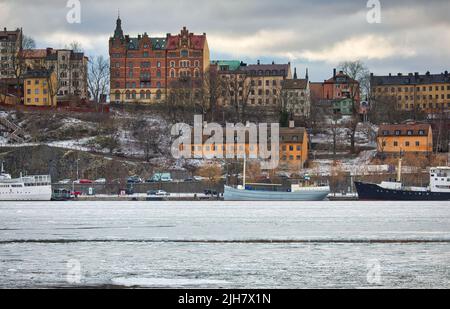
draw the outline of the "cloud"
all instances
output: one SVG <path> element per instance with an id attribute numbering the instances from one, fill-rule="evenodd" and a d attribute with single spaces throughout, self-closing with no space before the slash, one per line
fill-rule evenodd
<path id="1" fill-rule="evenodd" d="M 334 63 L 347 60 L 364 60 L 383 59 L 395 56 L 408 57 L 412 57 L 417 54 L 414 50 L 407 47 L 399 45 L 383 37 L 374 35 L 365 35 L 367 36 L 353 37 L 342 42 L 338 42 L 331 46 L 331 47 L 316 51 L 308 50 L 293 54 L 294 57 L 299 58 L 304 58 L 310 61 L 324 61 Z"/>
<path id="2" fill-rule="evenodd" d="M 0 27 L 16 28 L 23 27 L 25 33 L 34 38 L 40 47 L 62 47 L 75 40 L 81 42 L 89 55 L 108 54 L 108 38 L 113 33 L 118 9 L 121 13 L 125 33 L 135 36 L 139 33 L 147 32 L 152 35 L 161 35 L 169 32 L 176 33 L 184 26 L 196 33 L 207 33 L 212 58 L 218 57 L 240 59 L 249 62 L 260 60 L 291 61 L 303 71 L 308 65 L 311 78 L 326 79 L 334 66 L 342 60 L 363 59 L 378 74 L 395 70 L 416 71 L 423 69 L 439 72 L 450 60 L 450 21 L 447 16 L 450 11 L 450 0 L 411 0 L 381 1 L 382 24 L 369 24 L 366 20 L 367 9 L 365 0 L 314 1 L 298 0 L 151 0 L 98 0 L 94 1 L 82 0 L 82 24 L 68 24 L 66 20 L 67 9 L 65 0 L 0 0 Z"/>

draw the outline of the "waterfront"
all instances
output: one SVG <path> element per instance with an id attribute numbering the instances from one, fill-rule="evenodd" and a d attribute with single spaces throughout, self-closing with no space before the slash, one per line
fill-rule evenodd
<path id="1" fill-rule="evenodd" d="M 75 287 L 82 286 L 97 287 L 106 286 L 240 288 L 371 288 L 450 288 L 450 206 L 448 202 L 423 203 L 419 202 L 298 202 L 294 203 L 172 202 L 72 202 L 52 203 L 0 202 L 0 287 Z"/>

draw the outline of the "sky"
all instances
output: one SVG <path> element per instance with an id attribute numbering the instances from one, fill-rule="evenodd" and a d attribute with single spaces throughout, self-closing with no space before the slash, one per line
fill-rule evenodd
<path id="1" fill-rule="evenodd" d="M 300 77 L 304 76 L 307 67 L 311 81 L 323 81 L 332 75 L 333 68 L 343 61 L 362 60 L 375 75 L 417 72 L 440 73 L 450 69 L 450 0 L 338 0 L 334 1 L 318 0 L 312 1 L 294 0 L 101 0 L 0 0 L 0 29 L 22 27 L 25 34 L 34 38 L 39 48 L 62 48 L 74 41 L 80 42 L 88 56 L 108 55 L 108 39 L 113 33 L 119 9 L 124 32 L 132 36 L 146 32 L 152 36 L 164 36 L 168 33 L 177 34 L 184 25 L 192 32 L 201 34 L 206 32 L 211 53 L 211 60 L 241 60 L 248 63 L 256 63 L 257 59 L 264 63 L 291 63 L 298 71 Z M 66 6 L 76 1 L 80 1 L 81 23 L 69 23 L 66 16 L 72 8 Z M 378 11 L 367 4 L 380 3 L 380 15 L 372 15 Z M 374 18 L 380 16 L 379 23 L 370 23 Z"/>

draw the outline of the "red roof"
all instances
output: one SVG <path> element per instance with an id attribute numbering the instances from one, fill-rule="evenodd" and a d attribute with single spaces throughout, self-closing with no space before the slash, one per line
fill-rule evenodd
<path id="1" fill-rule="evenodd" d="M 204 47 L 206 40 L 206 35 L 196 35 L 192 33 L 188 33 L 190 32 L 184 27 L 181 31 L 181 33 L 177 35 L 173 35 L 169 34 L 167 38 L 167 49 L 170 50 L 178 49 L 180 45 L 179 43 L 181 39 L 185 36 L 189 39 L 190 43 L 190 48 L 193 49 L 200 50 L 204 49 Z"/>
<path id="2" fill-rule="evenodd" d="M 26 59 L 34 59 L 45 58 L 47 55 L 47 50 L 45 49 L 32 49 L 28 50 L 23 50 L 22 52 L 22 56 Z"/>

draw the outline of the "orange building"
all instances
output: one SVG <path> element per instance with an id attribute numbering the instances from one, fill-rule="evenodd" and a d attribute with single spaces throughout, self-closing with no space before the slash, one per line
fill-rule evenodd
<path id="1" fill-rule="evenodd" d="M 309 145 L 309 138 L 306 129 L 303 127 L 295 127 L 294 122 L 291 120 L 289 127 L 284 128 L 280 128 L 279 135 L 279 158 L 280 167 L 291 170 L 298 170 L 304 167 L 305 164 L 308 159 Z M 250 145 L 248 135 L 246 134 L 245 142 L 240 143 L 235 135 L 234 144 L 227 144 L 226 139 L 226 132 L 224 132 L 224 143 L 211 145 L 205 143 L 211 136 L 203 136 L 203 144 L 197 144 L 194 143 L 190 146 L 193 157 L 202 158 L 215 158 L 226 157 L 227 151 L 231 151 L 241 157 L 245 153 L 248 158 L 254 157 L 258 157 L 259 151 L 258 145 Z M 183 150 L 182 146 L 179 150 Z M 195 141 L 192 136 L 192 141 Z"/>
<path id="2" fill-rule="evenodd" d="M 428 154 L 433 152 L 433 142 L 432 129 L 429 124 L 424 124 L 408 123 L 406 124 L 384 125 L 380 126 L 377 139 L 377 145 L 378 153 L 389 154 L 412 153 Z"/>

